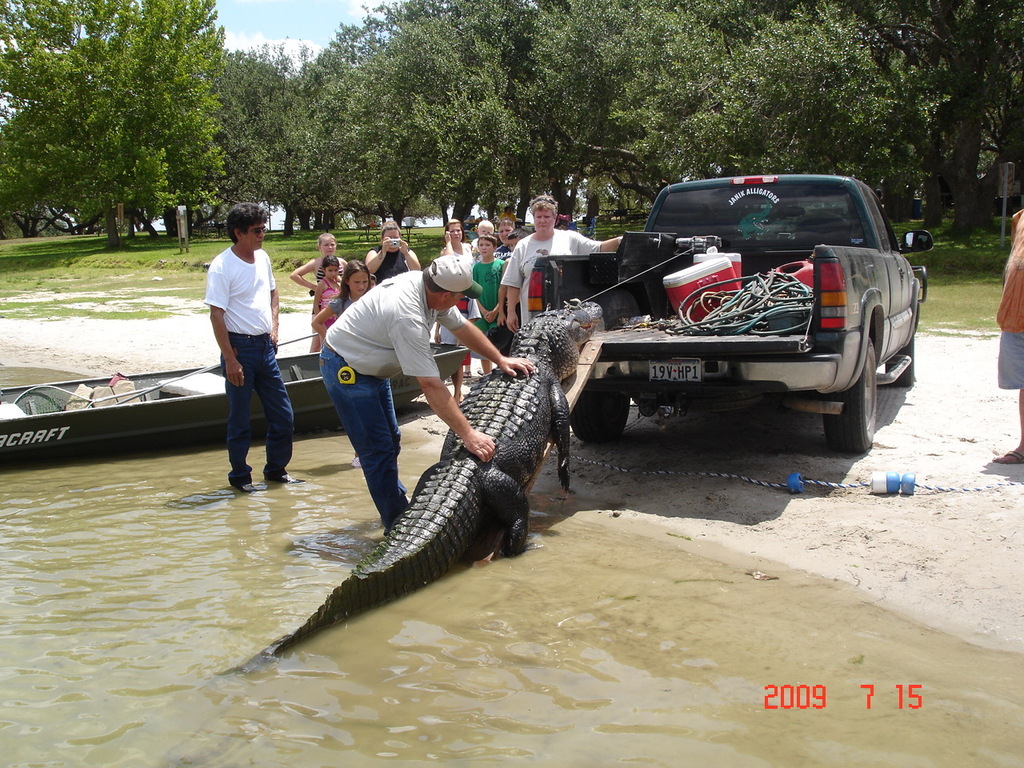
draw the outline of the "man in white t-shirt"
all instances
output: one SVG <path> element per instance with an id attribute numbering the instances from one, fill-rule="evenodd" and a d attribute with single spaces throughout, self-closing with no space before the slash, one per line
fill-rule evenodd
<path id="1" fill-rule="evenodd" d="M 397 462 L 401 439 L 388 378 L 400 372 L 415 377 L 433 411 L 454 431 L 468 451 L 484 461 L 493 459 L 496 447 L 493 437 L 474 429 L 443 382 L 430 347 L 431 330 L 436 322 L 449 329 L 463 345 L 487 358 L 507 375 L 531 375 L 537 367 L 529 359 L 504 357 L 475 325 L 466 321 L 455 306 L 462 297 L 478 298 L 482 287 L 472 279 L 472 262 L 450 254 L 438 258 L 423 270 L 399 274 L 363 295 L 327 331 L 320 357 L 323 380 L 360 462 L 369 491 L 387 532 L 409 505 L 405 487 L 400 481 Z"/>
<path id="2" fill-rule="evenodd" d="M 267 421 L 265 480 L 282 483 L 302 482 L 288 475 L 286 467 L 292 456 L 293 436 L 293 411 L 276 359 L 278 336 L 278 294 L 268 254 L 262 248 L 267 218 L 266 210 L 254 203 L 240 203 L 227 214 L 226 226 L 233 245 L 214 258 L 208 270 L 205 301 L 210 308 L 213 330 L 220 352 L 228 404 L 227 443 L 231 469 L 228 476 L 230 485 L 245 493 L 265 489 L 261 484 L 253 484 L 247 456 L 251 441 L 250 408 L 253 392 L 260 398 Z"/>
<path id="3" fill-rule="evenodd" d="M 530 207 L 533 216 L 535 232 L 518 243 L 507 261 L 501 284 L 507 287 L 507 302 L 508 312 L 504 323 L 513 332 L 532 319 L 528 307 L 528 293 L 530 277 L 535 261 L 539 256 L 556 255 L 582 255 L 600 251 L 611 252 L 618 248 L 621 237 L 600 241 L 590 239 L 573 230 L 555 230 L 558 203 L 551 196 L 541 195 L 531 200 Z M 510 309 L 518 304 L 519 310 L 518 320 Z"/>

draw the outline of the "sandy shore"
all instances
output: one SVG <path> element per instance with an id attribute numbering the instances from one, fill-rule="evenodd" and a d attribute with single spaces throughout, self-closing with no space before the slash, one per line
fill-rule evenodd
<path id="1" fill-rule="evenodd" d="M 1017 443 L 1016 394 L 995 388 L 996 336 L 959 338 L 922 336 L 918 342 L 918 384 L 911 390 L 880 389 L 880 426 L 872 452 L 851 460 L 826 451 L 818 417 L 766 407 L 725 414 L 692 414 L 659 424 L 648 418 L 631 423 L 621 442 L 585 446 L 574 439 L 574 494 L 560 500 L 550 465 L 534 490 L 538 500 L 640 535 L 683 537 L 697 553 L 736 562 L 746 569 L 785 574 L 780 565 L 856 585 L 867 599 L 982 645 L 1024 652 L 1024 574 L 1022 486 L 1024 467 L 992 464 L 992 459 Z M 171 318 L 150 321 L 70 320 L 46 322 L 0 319 L 0 365 L 53 368 L 92 376 L 211 365 L 218 359 L 207 314 L 185 314 Z M 873 496 L 865 485 L 876 470 L 917 474 L 917 492 L 911 496 Z M 309 316 L 299 312 L 282 315 L 282 342 L 309 335 Z M 782 484 L 796 471 L 809 483 L 799 495 L 752 481 Z M 403 428 L 423 431 L 440 445 L 442 432 L 430 416 Z M 285 347 L 289 353 L 306 351 L 308 340 Z"/>

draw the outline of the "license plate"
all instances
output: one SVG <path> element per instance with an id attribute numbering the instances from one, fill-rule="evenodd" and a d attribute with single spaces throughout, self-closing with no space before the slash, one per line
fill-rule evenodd
<path id="1" fill-rule="evenodd" d="M 686 382 L 702 382 L 701 360 L 697 359 L 679 359 L 681 360 L 649 361 L 649 381 Z"/>

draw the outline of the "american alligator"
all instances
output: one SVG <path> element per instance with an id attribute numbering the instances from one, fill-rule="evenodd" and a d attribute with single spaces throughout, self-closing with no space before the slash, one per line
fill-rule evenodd
<path id="1" fill-rule="evenodd" d="M 525 490 L 542 462 L 549 439 L 559 451 L 558 474 L 563 488 L 569 487 L 569 407 L 559 384 L 577 370 L 580 349 L 601 321 L 601 309 L 592 303 L 540 314 L 518 332 L 510 354 L 531 359 L 538 369 L 532 376 L 516 378 L 495 371 L 474 386 L 461 405 L 471 424 L 495 439 L 498 448 L 492 461 L 484 463 L 468 452 L 451 432 L 447 437 L 438 462 L 424 472 L 415 488 L 409 507 L 378 547 L 360 562 L 346 580 L 333 591 L 324 603 L 300 628 L 276 641 L 244 666 L 249 669 L 282 652 L 317 631 L 416 590 L 444 575 L 464 554 L 485 525 L 496 520 L 506 529 L 502 552 L 509 556 L 520 554 L 526 547 L 529 508 Z"/>

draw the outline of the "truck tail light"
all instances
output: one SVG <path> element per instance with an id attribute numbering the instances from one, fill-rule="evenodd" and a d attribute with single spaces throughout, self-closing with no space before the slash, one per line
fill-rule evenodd
<path id="1" fill-rule="evenodd" d="M 544 275 L 542 270 L 538 269 L 534 269 L 531 274 L 529 285 L 527 307 L 531 314 L 544 310 L 543 299 L 543 293 Z"/>
<path id="2" fill-rule="evenodd" d="M 817 295 L 820 312 L 819 328 L 823 330 L 845 330 L 847 326 L 847 293 L 844 273 L 838 260 L 822 260 L 817 262 Z"/>

